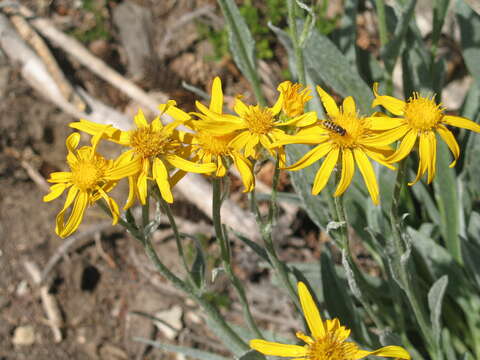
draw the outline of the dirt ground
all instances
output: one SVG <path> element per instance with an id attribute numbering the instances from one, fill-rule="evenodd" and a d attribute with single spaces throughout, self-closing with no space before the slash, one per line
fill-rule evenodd
<path id="1" fill-rule="evenodd" d="M 90 208 L 78 233 L 83 235 L 51 269 L 45 281 L 50 297 L 58 304 L 61 339 L 56 340 L 47 320 L 40 289 L 29 270 L 32 264 L 42 271 L 50 259 L 58 253 L 64 241 L 54 234 L 54 219 L 62 204 L 60 200 L 49 203 L 41 201 L 45 191 L 32 177 L 32 171 L 46 179 L 50 172 L 65 169 L 65 139 L 71 131 L 67 124 L 75 119 L 65 114 L 32 89 L 22 78 L 17 67 L 0 54 L 0 341 L 0 359 L 180 359 L 184 357 L 145 346 L 132 338 L 139 337 L 200 348 L 227 355 L 221 344 L 206 327 L 198 309 L 153 270 L 138 244 L 118 227 L 112 227 L 99 209 Z M 152 47 L 152 57 L 135 81 L 147 91 L 162 90 L 186 107 L 193 105 L 193 96 L 178 85 L 182 80 L 208 91 L 212 77 L 221 74 L 228 95 L 248 91 L 248 86 L 229 58 L 215 62 L 205 59 L 212 50 L 209 42 L 197 34 L 195 22 L 191 22 L 168 44 L 168 55 L 156 46 Z M 241 278 L 248 282 L 248 291 L 255 313 L 265 326 L 287 331 L 296 321 L 280 324 L 276 316 L 289 310 L 289 301 L 270 284 L 267 274 L 259 264 L 259 259 L 238 244 L 234 244 L 236 270 Z M 86 41 L 89 49 L 123 74 L 132 78 L 138 75 L 129 63 L 119 35 L 121 30 L 113 24 L 112 13 L 120 1 L 99 1 L 102 20 L 109 38 Z M 129 101 L 124 95 L 90 73 L 56 49 L 52 48 L 74 84 L 86 89 L 94 96 L 121 111 L 128 111 Z M 78 6 L 77 2 L 67 0 L 49 1 L 24 1 L 40 15 L 48 17 L 68 32 L 73 28 L 83 31 L 97 14 Z M 155 6 L 155 1 L 134 1 L 152 16 L 154 45 L 162 44 L 160 35 L 178 16 L 210 4 L 215 18 L 219 17 L 214 1 L 164 1 L 162 6 Z M 212 240 L 212 228 L 209 218 L 184 199 L 178 197 L 174 209 L 183 230 L 203 234 L 207 242 L 213 267 L 219 251 Z M 295 244 L 284 247 L 283 256 L 303 259 L 318 256 L 316 232 L 304 216 L 299 216 L 293 226 L 298 230 Z M 211 288 L 228 299 L 222 309 L 234 323 L 242 324 L 240 308 L 220 277 Z M 166 225 L 153 236 L 160 254 L 168 254 L 165 258 L 170 268 L 179 268 L 177 259 L 169 254 L 176 252 L 173 240 L 164 240 L 171 232 Z M 133 312 L 140 311 L 165 319 L 174 329 L 169 329 Z M 233 179 L 233 197 L 242 202 L 238 180 Z M 274 61 L 270 67 L 278 75 L 283 65 Z M 263 178 L 268 182 L 268 167 Z"/>

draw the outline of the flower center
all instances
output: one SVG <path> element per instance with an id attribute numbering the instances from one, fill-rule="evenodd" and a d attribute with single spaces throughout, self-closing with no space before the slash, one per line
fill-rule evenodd
<path id="1" fill-rule="evenodd" d="M 108 163 L 106 159 L 99 155 L 95 154 L 91 159 L 80 159 L 76 162 L 70 165 L 72 173 L 72 181 L 74 185 L 83 191 L 95 190 L 96 187 L 103 182 L 102 178 L 106 169 L 107 169 Z"/>
<path id="2" fill-rule="evenodd" d="M 359 119 L 356 114 L 348 113 L 344 113 L 341 109 L 339 114 L 330 120 L 323 121 L 323 126 L 329 130 L 331 140 L 341 147 L 346 147 L 351 148 L 357 146 L 358 140 L 366 134 L 367 130 L 364 118 L 360 117 Z"/>
<path id="3" fill-rule="evenodd" d="M 405 111 L 405 118 L 408 124 L 413 128 L 420 130 L 430 130 L 435 127 L 441 120 L 443 116 L 443 108 L 442 104 L 436 104 L 434 94 L 431 98 L 425 97 L 421 97 L 418 93 L 414 92 L 412 97 L 409 98 L 406 104 Z"/>
<path id="4" fill-rule="evenodd" d="M 218 156 L 227 154 L 230 150 L 229 143 L 234 136 L 229 134 L 220 136 L 214 136 L 207 133 L 199 133 L 197 135 L 199 146 L 203 150 L 208 153 Z"/>
<path id="5" fill-rule="evenodd" d="M 165 150 L 164 148 L 167 142 L 166 140 L 167 138 L 165 135 L 158 131 L 153 130 L 151 127 L 145 127 L 133 131 L 130 138 L 130 146 L 135 149 L 133 150 L 138 154 L 144 158 L 148 158 L 156 156 L 164 152 Z"/>
<path id="6" fill-rule="evenodd" d="M 308 360 L 354 360 L 358 350 L 357 344 L 350 342 L 345 342 L 339 339 L 338 338 L 336 332 L 332 332 L 327 334 L 324 338 L 315 340 L 313 343 L 308 345 L 308 352 L 307 356 Z"/>
<path id="7" fill-rule="evenodd" d="M 266 108 L 262 108 L 257 105 L 255 106 L 248 106 L 248 112 L 243 116 L 246 123 L 250 132 L 261 135 L 267 134 L 271 130 L 273 126 L 274 116 L 270 109 Z"/>

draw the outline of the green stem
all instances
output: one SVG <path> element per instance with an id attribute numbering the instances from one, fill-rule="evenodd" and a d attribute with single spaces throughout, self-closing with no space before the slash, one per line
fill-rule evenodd
<path id="1" fill-rule="evenodd" d="M 199 305 L 218 329 L 220 329 L 224 336 L 228 338 L 230 343 L 235 345 L 240 351 L 245 352 L 250 349 L 248 345 L 233 330 L 226 322 L 217 308 L 206 299 L 199 294 L 197 294 L 195 289 L 188 283 L 179 278 L 173 273 L 163 264 L 153 246 L 150 237 L 145 235 L 144 229 L 139 230 L 133 227 L 132 225 L 120 218 L 119 223 L 127 229 L 135 238 L 141 242 L 147 255 L 161 275 L 171 282 L 175 287 L 183 292 Z M 106 205 L 99 201 L 99 206 L 111 216 L 111 214 Z"/>
<path id="2" fill-rule="evenodd" d="M 255 96 L 259 105 L 266 106 L 266 101 L 264 97 L 261 89 L 260 82 L 257 72 L 255 68 L 255 64 L 252 64 L 246 48 L 241 35 L 240 31 L 236 25 L 236 21 L 233 16 L 225 0 L 217 0 L 220 6 L 234 37 L 237 39 L 238 45 L 239 56 L 243 59 L 243 63 L 246 64 L 245 70 L 246 72 L 245 76 L 250 80 L 252 85 Z"/>
<path id="3" fill-rule="evenodd" d="M 417 287 L 415 282 L 410 275 L 407 263 L 403 263 L 401 259 L 405 249 L 405 245 L 402 233 L 402 220 L 399 212 L 401 192 L 405 182 L 406 166 L 406 158 L 399 163 L 390 212 L 390 219 L 392 231 L 393 245 L 395 253 L 393 260 L 396 265 L 395 267 L 398 272 L 397 276 L 407 297 L 419 325 L 421 333 L 425 340 L 429 353 L 436 359 L 442 359 L 441 354 L 434 339 L 425 307 L 419 299 Z"/>
<path id="4" fill-rule="evenodd" d="M 298 81 L 305 86 L 306 84 L 306 78 L 304 62 L 303 51 L 299 41 L 297 28 L 296 15 L 297 6 L 294 0 L 287 0 L 288 15 L 288 19 L 290 35 L 293 44 L 296 63 Z"/>
<path id="5" fill-rule="evenodd" d="M 247 352 L 250 348 L 232 329 L 226 322 L 216 307 L 200 295 L 195 292 L 191 285 L 183 281 L 170 271 L 161 261 L 151 243 L 150 238 L 145 238 L 143 243 L 147 255 L 161 274 L 166 278 L 176 287 L 181 290 L 199 305 L 207 315 L 230 341 L 230 342 L 243 351 Z"/>
<path id="6" fill-rule="evenodd" d="M 384 0 L 375 0 L 378 21 L 378 25 L 379 35 L 382 48 L 383 47 L 387 44 L 389 40 L 388 37 L 388 31 L 386 21 L 385 4 Z"/>
<path id="7" fill-rule="evenodd" d="M 272 234 L 272 230 L 274 219 L 277 194 L 277 187 L 279 180 L 280 171 L 279 170 L 279 160 L 277 156 L 274 175 L 272 182 L 272 192 L 267 221 L 263 221 L 256 202 L 255 195 L 255 189 L 249 194 L 251 206 L 254 213 L 257 224 L 260 228 L 261 236 L 268 256 L 273 269 L 295 305 L 299 312 L 301 308 L 296 291 L 289 278 L 287 266 L 278 258 L 273 241 Z"/>
<path id="8" fill-rule="evenodd" d="M 220 244 L 221 251 L 221 255 L 223 266 L 228 276 L 236 291 L 242 305 L 245 320 L 249 328 L 256 337 L 262 339 L 264 338 L 257 326 L 251 313 L 244 287 L 234 272 L 232 268 L 230 247 L 222 226 L 221 220 L 222 188 L 222 182 L 221 178 L 213 178 L 213 185 L 212 208 L 212 218 L 214 225 L 216 236 Z"/>

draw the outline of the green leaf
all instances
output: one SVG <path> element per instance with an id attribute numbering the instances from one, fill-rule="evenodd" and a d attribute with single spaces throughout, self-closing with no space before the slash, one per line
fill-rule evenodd
<path id="1" fill-rule="evenodd" d="M 455 10 L 458 24 L 460 28 L 462 54 L 466 65 L 469 71 L 475 79 L 476 81 L 480 81 L 480 16 L 476 13 L 467 5 L 465 1 L 457 1 Z"/>
<path id="2" fill-rule="evenodd" d="M 334 42 L 335 42 L 340 50 L 346 57 L 350 62 L 351 64 L 355 64 L 356 60 L 356 43 L 357 35 L 356 26 L 357 28 L 356 21 L 358 4 L 358 0 L 348 0 L 344 2 L 344 8 L 343 15 L 340 22 L 340 26 L 331 34 Z"/>
<path id="3" fill-rule="evenodd" d="M 430 313 L 430 317 L 435 341 L 438 347 L 440 345 L 441 325 L 442 306 L 443 300 L 446 290 L 448 283 L 448 276 L 444 275 L 435 282 L 430 289 L 428 293 L 428 302 Z"/>
<path id="4" fill-rule="evenodd" d="M 217 0 L 220 6 L 226 22 L 229 38 L 229 43 L 234 61 L 247 79 L 253 84 L 258 84 L 258 76 L 256 72 L 255 47 L 255 42 L 247 25 L 234 0 Z"/>
<path id="5" fill-rule="evenodd" d="M 401 13 L 393 36 L 382 51 L 382 57 L 384 61 L 387 72 L 392 73 L 396 62 L 400 53 L 410 22 L 413 16 L 416 3 L 416 0 L 410 0 Z"/>
<path id="6" fill-rule="evenodd" d="M 340 319 L 341 323 L 351 329 L 354 335 L 358 337 L 362 332 L 357 316 L 352 298 L 347 292 L 348 285 L 346 281 L 338 276 L 333 263 L 331 259 L 331 255 L 326 252 L 322 252 L 320 262 L 321 260 L 321 274 L 323 282 L 324 295 L 326 306 L 331 317 L 335 317 Z"/>
<path id="7" fill-rule="evenodd" d="M 462 263 L 460 235 L 465 236 L 465 232 L 462 228 L 462 208 L 460 203 L 460 199 L 457 188 L 458 185 L 455 170 L 449 167 L 451 160 L 449 150 L 447 146 L 443 141 L 439 141 L 437 145 L 437 167 L 438 171 L 436 181 L 434 181 L 435 197 L 440 215 L 440 231 L 448 249 L 457 262 Z"/>
<path id="8" fill-rule="evenodd" d="M 195 247 L 195 257 L 192 265 L 191 272 L 193 278 L 198 288 L 202 288 L 205 284 L 205 279 L 206 265 L 204 253 L 200 241 L 193 236 Z"/>
<path id="9" fill-rule="evenodd" d="M 344 97 L 353 96 L 361 113 L 367 114 L 370 110 L 370 108 L 373 98 L 373 94 L 371 89 L 363 80 L 356 69 L 353 67 L 345 55 L 325 36 L 319 33 L 318 29 L 315 29 L 312 34 L 304 49 L 305 63 L 306 69 L 313 82 L 317 84 L 323 83 L 330 87 L 336 92 Z"/>
<path id="10" fill-rule="evenodd" d="M 225 334 L 210 317 L 205 317 L 205 321 L 209 329 L 219 338 L 226 348 L 230 351 L 236 356 L 240 356 L 244 354 L 245 352 L 245 348 L 236 343 L 237 342 L 232 341 L 230 337 L 226 335 Z"/>
<path id="11" fill-rule="evenodd" d="M 266 251 L 264 248 L 255 242 L 249 239 L 244 235 L 237 231 L 231 228 L 230 229 L 231 233 L 232 232 L 243 242 L 265 261 L 270 264 L 270 260 Z"/>
<path id="12" fill-rule="evenodd" d="M 249 351 L 237 359 L 240 360 L 265 360 L 266 358 L 264 355 L 254 350 L 251 350 Z"/>
<path id="13" fill-rule="evenodd" d="M 437 45 L 441 35 L 441 31 L 443 26 L 450 1 L 448 0 L 434 0 L 433 19 L 433 26 L 431 36 L 432 45 L 436 46 Z"/>
<path id="14" fill-rule="evenodd" d="M 319 196 L 312 195 L 311 190 L 313 181 L 319 168 L 320 161 L 306 168 L 299 171 L 294 171 L 290 172 L 290 177 L 294 188 L 302 203 L 302 207 L 307 213 L 310 218 L 320 229 L 324 229 L 330 219 L 328 205 L 325 198 L 325 196 L 322 192 Z M 309 147 L 305 145 L 290 145 L 286 147 L 287 158 L 289 163 L 294 163 L 309 150 Z"/>
<path id="15" fill-rule="evenodd" d="M 480 289 L 480 268 L 479 264 L 480 254 L 480 244 L 477 242 L 471 241 L 467 239 L 463 239 L 462 244 L 462 253 L 465 267 L 467 271 L 475 282 L 478 289 Z"/>
<path id="16" fill-rule="evenodd" d="M 402 53 L 402 72 L 404 87 L 404 96 L 408 99 L 414 91 L 430 92 L 432 87 L 432 81 L 429 66 L 429 55 L 424 46 L 423 42 L 416 35 L 413 31 L 409 31 L 405 42 L 409 44 Z"/>
<path id="17" fill-rule="evenodd" d="M 172 352 L 183 354 L 190 357 L 194 359 L 203 360 L 229 360 L 228 358 L 205 351 L 192 348 L 188 347 L 172 345 L 159 342 L 143 338 L 135 337 L 134 336 L 133 340 L 138 341 L 156 348 Z"/>

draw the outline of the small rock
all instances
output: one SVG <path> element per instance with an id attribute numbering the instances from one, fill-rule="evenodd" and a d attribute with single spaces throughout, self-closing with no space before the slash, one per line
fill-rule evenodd
<path id="1" fill-rule="evenodd" d="M 23 280 L 17 285 L 16 291 L 15 292 L 17 296 L 21 297 L 25 295 L 29 292 L 29 287 L 27 281 Z"/>
<path id="2" fill-rule="evenodd" d="M 173 340 L 181 329 L 182 327 L 182 323 L 181 319 L 183 312 L 182 308 L 178 304 L 169 309 L 156 312 L 154 316 L 164 321 L 165 323 L 158 321 L 154 322 L 155 326 L 164 334 L 167 339 Z"/>
<path id="3" fill-rule="evenodd" d="M 26 326 L 20 326 L 15 329 L 13 334 L 12 343 L 17 346 L 28 346 L 32 345 L 35 341 L 35 334 L 33 326 L 29 325 L 24 325 Z"/>

